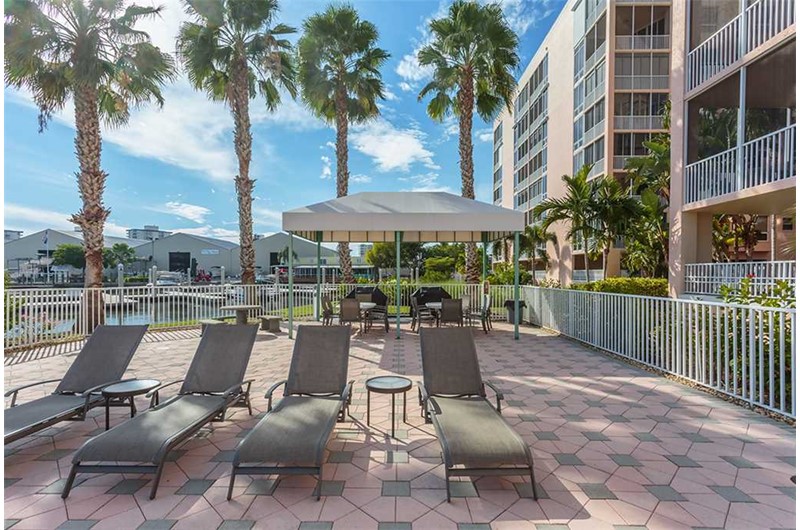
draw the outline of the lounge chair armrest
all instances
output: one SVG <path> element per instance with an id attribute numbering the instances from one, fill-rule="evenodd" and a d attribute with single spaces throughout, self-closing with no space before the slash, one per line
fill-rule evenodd
<path id="1" fill-rule="evenodd" d="M 343 390 L 341 394 L 341 399 L 349 404 L 351 400 L 352 394 L 352 390 L 355 380 L 350 380 L 346 385 Z"/>
<path id="2" fill-rule="evenodd" d="M 275 390 L 281 386 L 286 384 L 288 380 L 282 380 L 272 385 L 267 391 L 265 395 L 268 401 L 268 406 L 267 410 L 268 412 L 272 410 L 272 396 Z"/>
<path id="3" fill-rule="evenodd" d="M 178 384 L 183 382 L 183 379 L 179 380 L 176 380 L 166 383 L 160 385 L 148 392 L 145 396 L 151 400 L 150 405 L 150 409 L 158 405 L 158 400 L 159 392 L 164 388 Z"/>
<path id="4" fill-rule="evenodd" d="M 222 395 L 227 398 L 242 392 L 242 387 L 246 385 L 248 390 L 244 391 L 249 393 L 251 384 L 254 380 L 246 380 L 232 386 L 224 391 Z"/>
<path id="5" fill-rule="evenodd" d="M 429 395 L 425 387 L 423 382 L 418 381 L 418 386 L 420 405 L 424 407 L 428 401 Z"/>
<path id="6" fill-rule="evenodd" d="M 504 396 L 494 384 L 488 381 L 483 381 L 484 385 L 490 387 L 495 394 L 497 406 L 497 412 L 501 412 L 501 401 L 504 400 Z"/>
<path id="7" fill-rule="evenodd" d="M 16 404 L 17 393 L 21 390 L 32 387 L 45 384 L 62 381 L 60 379 L 53 379 L 49 380 L 31 383 L 17 387 L 8 391 L 4 394 L 4 398 L 7 397 L 12 396 L 10 407 L 14 407 Z"/>
<path id="8" fill-rule="evenodd" d="M 118 380 L 107 382 L 90 388 L 84 391 L 79 395 L 84 397 L 84 418 L 90 407 L 90 404 L 92 396 L 97 394 L 97 392 L 105 388 L 114 384 L 126 382 L 131 381 L 136 379 L 134 378 L 127 378 L 129 379 Z"/>

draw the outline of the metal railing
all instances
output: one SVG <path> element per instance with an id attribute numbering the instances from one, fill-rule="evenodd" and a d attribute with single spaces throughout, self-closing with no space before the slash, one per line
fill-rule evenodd
<path id="1" fill-rule="evenodd" d="M 572 273 L 572 281 L 574 282 L 587 283 L 587 278 L 586 271 L 583 269 L 574 269 Z M 591 282 L 602 280 L 603 271 L 599 269 L 589 269 L 588 281 Z"/>
<path id="2" fill-rule="evenodd" d="M 616 50 L 658 50 L 670 48 L 670 35 L 616 35 L 615 42 Z"/>
<path id="3" fill-rule="evenodd" d="M 746 25 L 746 38 L 747 52 L 750 52 L 790 26 L 795 23 L 795 0 L 760 0 L 747 8 L 745 13 Z"/>
<path id="4" fill-rule="evenodd" d="M 315 318 L 318 307 L 315 284 L 296 284 L 291 292 L 286 284 L 262 285 L 147 286 L 95 289 L 74 288 L 10 289 L 5 290 L 4 323 L 4 348 L 13 350 L 35 347 L 39 345 L 80 339 L 88 335 L 97 324 L 148 324 L 151 330 L 197 327 L 202 319 L 234 318 L 234 312 L 222 309 L 226 305 L 256 304 L 260 308 L 249 313 L 251 318 L 262 315 L 272 315 L 288 318 L 289 296 L 293 298 L 293 318 L 299 320 Z M 493 315 L 499 319 L 504 313 L 503 302 L 513 297 L 513 285 L 493 285 L 490 289 Z M 469 293 L 476 308 L 481 299 L 481 285 L 449 284 L 443 286 L 455 299 Z M 335 302 L 345 296 L 357 286 L 367 285 L 325 284 L 320 287 L 321 294 L 326 294 Z M 401 316 L 409 316 L 411 295 L 421 284 L 401 284 Z M 395 286 L 384 283 L 378 285 L 387 296 L 390 316 L 395 314 Z"/>
<path id="5" fill-rule="evenodd" d="M 614 128 L 620 130 L 663 130 L 663 117 L 654 115 L 650 116 L 618 116 L 614 115 Z"/>
<path id="6" fill-rule="evenodd" d="M 522 290 L 527 307 L 522 314 L 530 323 L 550 329 L 587 344 L 745 401 L 790 418 L 796 417 L 796 374 L 794 353 L 796 341 L 796 310 L 674 299 L 544 288 L 526 286 Z"/>
<path id="7" fill-rule="evenodd" d="M 741 176 L 737 174 L 737 158 L 738 146 L 686 166 L 684 180 L 684 204 L 708 199 L 761 185 L 780 181 L 796 175 L 796 123 L 743 144 L 742 162 L 743 166 Z"/>
<path id="8" fill-rule="evenodd" d="M 737 287 L 744 278 L 750 278 L 750 294 L 755 295 L 766 293 L 779 280 L 787 281 L 791 286 L 795 285 L 796 261 L 768 261 L 762 262 L 697 263 L 685 265 L 684 289 L 687 294 L 704 295 L 719 295 L 722 286 Z"/>

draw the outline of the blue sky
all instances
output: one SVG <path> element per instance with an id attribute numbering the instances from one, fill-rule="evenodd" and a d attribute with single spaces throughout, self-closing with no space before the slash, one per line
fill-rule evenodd
<path id="1" fill-rule="evenodd" d="M 104 131 L 103 168 L 109 174 L 105 202 L 112 211 L 106 233 L 123 236 L 125 228 L 157 223 L 161 228 L 238 240 L 234 178 L 236 166 L 232 143 L 232 118 L 224 104 L 207 101 L 203 94 L 192 90 L 182 74 L 174 84 L 164 89 L 165 107 L 147 106 L 134 111 L 128 126 Z M 384 1 L 354 1 L 361 17 L 378 25 L 381 46 L 392 54 L 382 71 L 387 88 L 387 100 L 381 103 L 381 117 L 367 124 L 350 128 L 350 191 L 441 190 L 460 193 L 455 117 L 438 124 L 426 116 L 425 106 L 416 99 L 429 74 L 416 62 L 415 52 L 428 39 L 427 20 L 445 14 L 449 2 L 418 0 Z M 45 228 L 72 228 L 66 218 L 80 206 L 74 174 L 77 168 L 73 147 L 74 134 L 71 105 L 56 117 L 44 133 L 38 133 L 36 111 L 26 94 L 5 90 L 4 228 L 31 232 Z M 277 112 L 269 114 L 259 99 L 251 103 L 254 139 L 251 176 L 256 179 L 254 219 L 256 233 L 279 231 L 281 211 L 335 197 L 334 129 L 314 118 L 299 101 L 286 100 Z M 502 4 L 510 24 L 520 36 L 521 73 L 564 4 L 564 0 L 504 0 Z M 491 201 L 491 126 L 475 118 L 475 171 L 477 199 Z M 162 49 L 174 50 L 174 37 L 184 15 L 179 0 L 167 0 L 162 20 L 148 22 L 145 28 Z M 299 28 L 304 18 L 328 5 L 316 0 L 283 1 L 279 20 Z"/>

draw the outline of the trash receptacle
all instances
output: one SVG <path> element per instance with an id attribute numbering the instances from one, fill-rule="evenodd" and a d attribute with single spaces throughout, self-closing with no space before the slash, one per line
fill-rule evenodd
<path id="1" fill-rule="evenodd" d="M 515 316 L 514 313 L 515 309 L 514 304 L 514 300 L 507 300 L 504 302 L 504 306 L 507 311 L 507 322 L 513 324 L 515 320 Z M 524 300 L 520 300 L 519 305 L 520 311 L 527 306 Z M 522 316 L 520 313 L 520 324 Z"/>

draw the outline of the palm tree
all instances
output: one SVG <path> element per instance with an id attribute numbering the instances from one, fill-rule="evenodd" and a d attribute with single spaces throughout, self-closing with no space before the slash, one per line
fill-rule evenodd
<path id="1" fill-rule="evenodd" d="M 420 65 L 433 67 L 433 78 L 420 92 L 419 101 L 429 94 L 434 94 L 427 107 L 428 116 L 440 122 L 451 113 L 459 117 L 459 152 L 462 183 L 462 197 L 475 199 L 472 132 L 474 111 L 485 121 L 490 121 L 504 105 L 511 112 L 516 83 L 514 73 L 519 65 L 519 58 L 517 54 L 518 38 L 509 26 L 498 3 L 483 5 L 473 1 L 457 0 L 450 6 L 448 16 L 429 22 L 433 41 L 418 52 Z M 481 269 L 475 243 L 466 246 L 466 282 L 477 283 Z"/>
<path id="2" fill-rule="evenodd" d="M 524 231 L 520 235 L 520 252 L 524 252 L 529 258 L 531 266 L 531 274 L 534 285 L 537 284 L 535 276 L 536 267 L 538 263 L 544 263 L 545 271 L 549 270 L 551 261 L 547 252 L 546 246 L 549 242 L 557 246 L 557 238 L 555 233 L 549 231 L 540 223 L 526 226 Z"/>
<path id="3" fill-rule="evenodd" d="M 595 213 L 596 208 L 594 195 L 595 185 L 587 180 L 591 166 L 586 164 L 573 176 L 565 175 L 561 177 L 565 185 L 565 193 L 562 197 L 545 199 L 533 209 L 533 216 L 544 218 L 541 225 L 545 230 L 557 221 L 567 221 L 569 225 L 567 236 L 573 242 L 579 238 L 583 243 L 585 255 L 584 264 L 587 281 L 589 277 L 589 243 L 595 231 Z"/>
<path id="4" fill-rule="evenodd" d="M 103 280 L 103 228 L 110 211 L 102 202 L 107 175 L 101 168 L 102 139 L 100 126 L 101 120 L 112 127 L 127 123 L 130 108 L 153 100 L 162 105 L 161 86 L 173 76 L 173 59 L 151 43 L 147 34 L 134 28 L 140 20 L 160 15 L 160 8 L 124 4 L 122 0 L 84 2 L 80 0 L 6 0 L 5 5 L 5 81 L 8 86 L 29 91 L 39 109 L 39 129 L 43 131 L 53 113 L 63 108 L 70 98 L 74 101 L 75 149 L 79 164 L 77 178 L 82 207 L 70 220 L 82 229 L 86 264 L 85 287 L 94 288 L 86 299 L 89 330 L 103 322 L 101 287 Z"/>
<path id="5" fill-rule="evenodd" d="M 644 189 L 641 195 L 641 206 L 638 214 L 632 218 L 625 233 L 625 254 L 623 259 L 627 269 L 631 271 L 638 271 L 641 275 L 651 277 L 666 273 L 669 238 L 669 227 L 666 217 L 667 206 L 659 195 L 654 190 Z"/>
<path id="6" fill-rule="evenodd" d="M 638 200 L 626 192 L 614 176 L 602 176 L 593 181 L 594 187 L 594 223 L 595 227 L 592 252 L 596 255 L 601 253 L 602 259 L 603 278 L 607 277 L 608 257 L 617 239 L 624 235 L 629 225 L 640 213 L 640 204 Z"/>
<path id="7" fill-rule="evenodd" d="M 348 195 L 349 174 L 348 167 L 348 128 L 350 123 L 362 123 L 377 116 L 379 112 L 376 101 L 384 98 L 384 87 L 379 69 L 389 57 L 389 52 L 377 47 L 378 31 L 374 24 L 360 19 L 356 10 L 350 6 L 331 6 L 323 12 L 312 15 L 303 24 L 304 33 L 298 43 L 300 80 L 304 99 L 315 115 L 336 127 L 336 184 L 337 198 Z M 338 246 L 340 266 L 345 283 L 354 283 L 349 246 L 347 242 L 340 242 Z"/>
<path id="8" fill-rule="evenodd" d="M 212 100 L 225 102 L 230 108 L 234 123 L 234 147 L 238 161 L 238 174 L 234 178 L 238 201 L 241 277 L 242 284 L 255 283 L 255 254 L 253 245 L 252 195 L 255 181 L 249 177 L 252 154 L 252 139 L 249 106 L 250 100 L 261 94 L 268 110 L 273 112 L 281 102 L 281 87 L 294 99 L 296 95 L 295 81 L 296 73 L 291 44 L 284 36 L 295 32 L 295 28 L 274 22 L 279 8 L 277 0 L 184 0 L 187 12 L 194 20 L 182 23 L 177 43 L 178 55 L 194 88 L 205 91 Z"/>
<path id="9" fill-rule="evenodd" d="M 282 265 L 288 263 L 290 254 L 288 245 L 281 250 L 278 255 L 278 259 L 279 259 Z M 298 255 L 296 251 L 292 251 L 291 253 L 293 260 L 298 260 Z"/>

